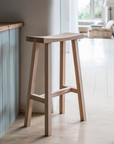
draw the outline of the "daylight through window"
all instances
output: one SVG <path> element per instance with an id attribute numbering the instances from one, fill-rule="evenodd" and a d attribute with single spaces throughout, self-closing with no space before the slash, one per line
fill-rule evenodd
<path id="1" fill-rule="evenodd" d="M 101 19 L 102 18 L 102 14 L 103 4 L 102 0 L 78 0 L 78 13 L 79 11 L 78 18 L 81 19 Z"/>

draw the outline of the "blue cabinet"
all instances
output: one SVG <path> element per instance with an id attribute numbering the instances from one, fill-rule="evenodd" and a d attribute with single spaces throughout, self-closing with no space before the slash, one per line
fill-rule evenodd
<path id="1" fill-rule="evenodd" d="M 0 136 L 5 132 L 8 127 L 12 124 L 17 117 L 19 112 L 19 28 L 13 28 L 15 29 L 11 29 L 3 31 L 0 32 Z"/>

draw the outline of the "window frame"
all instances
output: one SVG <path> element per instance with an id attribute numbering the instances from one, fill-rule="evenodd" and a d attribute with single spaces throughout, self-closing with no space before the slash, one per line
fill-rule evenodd
<path id="1" fill-rule="evenodd" d="M 90 0 L 90 18 L 91 20 L 95 19 L 95 7 L 94 0 Z"/>

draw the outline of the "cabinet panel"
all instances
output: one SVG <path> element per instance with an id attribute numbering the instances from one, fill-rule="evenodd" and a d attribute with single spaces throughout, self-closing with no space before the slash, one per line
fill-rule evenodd
<path id="1" fill-rule="evenodd" d="M 18 82 L 19 84 L 19 78 L 18 80 L 19 74 L 19 67 L 18 69 L 19 65 L 19 59 L 18 61 L 19 57 L 19 36 L 18 29 L 13 29 L 9 31 L 10 35 L 10 99 L 9 103 L 10 101 L 9 112 L 9 118 L 10 124 L 13 122 L 18 115 L 19 111 L 19 86 Z"/>
<path id="2" fill-rule="evenodd" d="M 17 28 L 15 29 L 8 30 L 6 31 L 0 32 L 0 136 L 5 132 L 8 127 L 12 124 L 18 115 L 19 111 L 19 28 Z"/>
<path id="3" fill-rule="evenodd" d="M 3 82 L 2 73 L 2 49 L 1 36 L 1 32 L 0 34 L 0 137 L 2 135 L 3 131 L 3 126 L 2 125 L 3 121 L 2 120 L 3 116 L 3 112 L 2 107 L 3 107 L 2 102 L 2 97 L 3 99 L 2 92 L 2 80 Z"/>
<path id="4" fill-rule="evenodd" d="M 9 55 L 10 57 L 9 52 L 9 31 L 4 31 L 1 33 L 2 49 L 2 72 L 3 70 L 2 77 L 3 78 L 2 85 L 2 103 L 3 107 L 2 105 L 3 115 L 2 117 L 3 121 L 3 131 L 4 131 L 8 128 L 9 124 L 9 105 L 10 93 L 9 88 L 10 90 L 9 83 L 9 75 L 10 77 L 9 73 L 10 69 L 9 64 Z"/>

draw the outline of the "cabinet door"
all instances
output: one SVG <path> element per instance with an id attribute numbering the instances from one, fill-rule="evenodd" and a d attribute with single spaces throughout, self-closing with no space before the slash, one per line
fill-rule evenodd
<path id="1" fill-rule="evenodd" d="M 0 136 L 3 134 L 14 121 L 17 117 L 19 112 L 19 28 L 15 29 L 13 29 L 1 32 L 0 33 Z"/>

